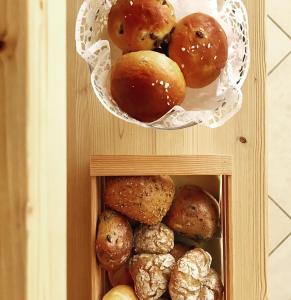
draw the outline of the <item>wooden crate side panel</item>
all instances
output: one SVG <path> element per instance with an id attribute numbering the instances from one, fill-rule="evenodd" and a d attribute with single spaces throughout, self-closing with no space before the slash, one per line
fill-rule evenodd
<path id="1" fill-rule="evenodd" d="M 232 170 L 232 160 L 231 156 L 221 155 L 204 155 L 182 156 L 144 156 L 140 155 L 132 156 L 116 156 L 108 155 L 102 156 L 96 155 L 98 156 L 91 156 L 90 165 L 90 172 L 91 176 L 104 176 L 127 175 L 159 175 L 163 174 L 176 175 L 222 175 L 231 174 Z"/>

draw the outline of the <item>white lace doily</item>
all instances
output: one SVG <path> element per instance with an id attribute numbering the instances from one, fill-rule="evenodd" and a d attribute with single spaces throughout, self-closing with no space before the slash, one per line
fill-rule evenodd
<path id="1" fill-rule="evenodd" d="M 169 0 L 174 7 L 177 20 L 193 12 L 203 12 L 214 16 L 223 27 L 227 35 L 229 48 L 227 63 L 219 78 L 209 86 L 201 89 L 195 89 L 187 88 L 186 98 L 180 106 L 176 106 L 162 118 L 152 123 L 143 123 L 132 118 L 120 110 L 111 96 L 110 89 L 110 74 L 111 66 L 122 53 L 110 40 L 107 33 L 107 19 L 111 6 L 117 0 L 85 0 L 79 11 L 76 23 L 76 45 L 77 51 L 88 64 L 91 72 L 91 84 L 98 99 L 106 109 L 116 116 L 126 121 L 145 127 L 151 127 L 163 129 L 175 129 L 187 127 L 200 123 L 208 127 L 214 128 L 222 125 L 240 110 L 242 102 L 241 87 L 246 77 L 249 65 L 250 57 L 248 29 L 248 22 L 246 10 L 241 0 L 227 0 L 221 11 L 217 11 L 217 0 Z"/>

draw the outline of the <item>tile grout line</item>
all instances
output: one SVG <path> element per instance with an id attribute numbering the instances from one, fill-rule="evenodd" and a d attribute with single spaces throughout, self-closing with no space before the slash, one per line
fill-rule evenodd
<path id="1" fill-rule="evenodd" d="M 278 23 L 268 14 L 267 16 L 273 23 L 275 25 L 290 39 L 291 39 L 291 37 Z"/>
<path id="2" fill-rule="evenodd" d="M 283 239 L 278 245 L 277 243 L 277 247 L 276 245 L 271 252 L 270 252 L 268 256 L 270 257 L 286 240 L 290 237 L 291 233 L 291 232 L 284 238 Z"/>
<path id="3" fill-rule="evenodd" d="M 278 201 L 275 201 L 269 194 L 268 197 L 281 211 L 290 219 L 291 219 L 291 217 L 288 213 L 288 212 L 285 211 L 284 208 L 281 207 L 277 202 Z"/>
<path id="4" fill-rule="evenodd" d="M 267 75 L 269 76 L 269 75 L 273 73 L 273 71 L 275 71 L 284 61 L 291 53 L 291 51 L 289 51 L 275 66 L 269 71 Z"/>

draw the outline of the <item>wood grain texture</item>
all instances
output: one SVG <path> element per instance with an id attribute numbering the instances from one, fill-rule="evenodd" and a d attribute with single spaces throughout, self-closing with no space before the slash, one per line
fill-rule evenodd
<path id="1" fill-rule="evenodd" d="M 90 176 L 106 176 L 149 175 L 226 175 L 230 175 L 232 172 L 232 160 L 231 156 L 219 155 L 177 156 L 164 156 L 160 155 L 154 156 L 142 156 L 138 155 L 134 156 L 114 156 L 110 155 L 96 156 L 92 155 L 90 161 Z"/>
<path id="2" fill-rule="evenodd" d="M 233 247 L 231 207 L 232 207 L 232 191 L 231 187 L 232 181 L 232 160 L 230 156 L 203 155 L 187 156 L 144 156 L 94 155 L 90 159 L 91 179 L 91 271 L 91 300 L 96 299 L 101 299 L 104 294 L 110 289 L 105 271 L 98 263 L 96 256 L 96 241 L 98 217 L 104 208 L 104 203 L 102 197 L 105 186 L 101 187 L 101 181 L 105 182 L 103 176 L 144 175 L 156 175 L 160 174 L 181 175 L 191 175 L 207 175 L 204 173 L 207 169 L 207 174 L 218 175 L 221 179 L 221 183 L 219 191 L 220 196 L 221 226 L 223 240 L 221 246 L 223 268 L 221 274 L 224 285 L 224 300 L 233 300 Z M 154 166 L 152 173 L 148 173 L 152 166 Z M 106 167 L 106 172 L 103 171 Z M 217 172 L 219 169 L 221 173 Z"/>
<path id="3" fill-rule="evenodd" d="M 82 59 L 75 53 L 74 34 L 75 19 L 82 0 L 68 0 L 67 6 L 68 20 L 68 103 L 67 107 L 68 119 L 68 278 L 68 299 L 73 300 L 90 299 L 90 276 L 88 271 L 90 267 L 90 238 L 85 233 L 90 231 L 90 188 L 89 157 L 93 154 L 119 155 L 124 154 L 170 155 L 195 154 L 220 154 L 233 156 L 233 173 L 232 230 L 234 239 L 233 248 L 234 279 L 233 292 L 233 300 L 256 300 L 266 299 L 266 206 L 266 191 L 265 178 L 266 174 L 265 161 L 265 70 L 265 5 L 264 0 L 245 0 L 249 15 L 251 44 L 251 65 L 249 74 L 243 89 L 244 101 L 241 111 L 225 125 L 216 129 L 210 129 L 200 126 L 174 131 L 161 131 L 142 128 L 121 121 L 109 114 L 98 102 L 94 95 L 90 85 L 90 76 L 88 68 Z M 246 137 L 246 143 L 240 143 L 240 136 Z"/>
<path id="4" fill-rule="evenodd" d="M 66 299 L 66 204 L 66 62 L 66 3 L 61 1 L 44 0 L 40 1 L 28 0 L 27 5 L 28 34 L 27 47 L 28 51 L 27 88 L 28 109 L 27 114 L 27 137 L 28 185 L 28 211 L 26 223 L 27 245 L 26 275 L 27 281 L 27 300 L 33 300 Z"/>
<path id="5" fill-rule="evenodd" d="M 24 1 L 15 1 L 1 0 L 0 3 L 0 218 L 1 222 L 0 231 L 0 300 L 20 300 L 25 299 L 26 289 L 26 220 L 27 188 L 26 133 L 25 129 L 26 123 L 27 102 L 26 93 L 26 70 L 27 66 L 26 53 L 26 39 L 27 35 L 26 26 L 26 15 L 21 13 L 27 8 Z"/>

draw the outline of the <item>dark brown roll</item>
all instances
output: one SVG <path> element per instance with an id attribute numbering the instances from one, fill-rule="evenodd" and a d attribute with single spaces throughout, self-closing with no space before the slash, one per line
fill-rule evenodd
<path id="1" fill-rule="evenodd" d="M 173 230 L 177 232 L 193 238 L 200 238 L 207 239 L 213 237 L 219 226 L 219 206 L 217 200 L 212 196 L 204 191 L 200 188 L 194 185 L 185 185 L 179 189 L 179 190 L 168 213 L 165 223 Z"/>
<path id="2" fill-rule="evenodd" d="M 120 48 L 125 51 L 129 51 L 148 50 L 159 47 L 162 41 L 171 31 L 175 24 L 174 10 L 171 4 L 166 0 L 118 0 L 111 8 L 108 18 L 108 33 L 113 42 Z"/>
<path id="3" fill-rule="evenodd" d="M 228 54 L 228 46 L 226 34 L 220 24 L 212 17 L 208 15 L 200 13 L 195 13 L 190 15 L 189 15 L 179 21 L 171 38 L 169 46 L 169 54 L 170 58 L 177 62 L 183 73 L 188 87 L 195 88 L 200 88 L 206 86 L 215 80 L 220 74 L 226 63 Z"/>
<path id="4" fill-rule="evenodd" d="M 130 116 L 142 122 L 152 122 L 160 118 L 169 111 L 176 105 L 180 104 L 184 100 L 185 94 L 185 81 L 182 72 L 176 63 L 165 55 L 152 51 L 140 51 L 126 54 L 122 56 L 112 68 L 111 79 L 111 93 L 114 100 L 121 109 Z"/>

